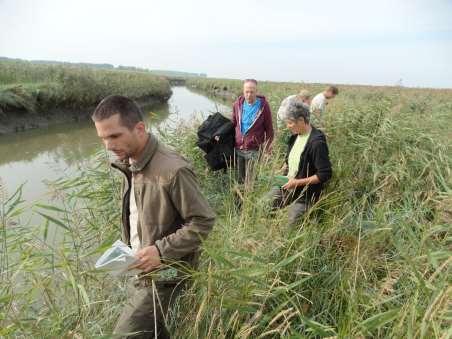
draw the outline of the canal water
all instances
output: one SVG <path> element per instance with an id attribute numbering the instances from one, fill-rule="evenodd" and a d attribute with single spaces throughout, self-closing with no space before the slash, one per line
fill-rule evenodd
<path id="1" fill-rule="evenodd" d="M 24 182 L 23 199 L 28 202 L 41 201 L 45 202 L 49 200 L 46 182 L 70 175 L 76 172 L 78 168 L 103 146 L 97 136 L 93 123 L 89 121 L 84 122 L 61 124 L 42 129 L 31 130 L 15 134 L 0 136 L 0 189 L 9 196 Z M 172 87 L 173 93 L 168 103 L 158 106 L 142 108 L 150 128 L 163 127 L 170 128 L 175 125 L 196 117 L 200 118 L 207 117 L 210 113 L 218 111 L 228 114 L 230 110 L 229 105 L 212 100 L 203 95 L 194 92 L 184 87 Z"/>

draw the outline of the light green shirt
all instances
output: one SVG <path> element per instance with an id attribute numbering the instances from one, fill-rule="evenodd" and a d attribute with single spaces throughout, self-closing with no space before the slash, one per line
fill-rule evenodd
<path id="1" fill-rule="evenodd" d="M 310 132 L 303 135 L 298 135 L 290 152 L 288 158 L 288 175 L 286 175 L 290 178 L 294 178 L 298 172 L 301 155 L 303 152 L 307 142 L 310 135 Z"/>

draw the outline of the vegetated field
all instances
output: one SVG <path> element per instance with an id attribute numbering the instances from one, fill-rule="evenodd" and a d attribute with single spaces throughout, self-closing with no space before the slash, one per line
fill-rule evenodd
<path id="1" fill-rule="evenodd" d="M 234 201 L 235 184 L 231 173 L 207 172 L 201 152 L 195 146 L 197 122 L 164 133 L 159 137 L 193 161 L 204 191 L 219 216 L 214 231 L 205 243 L 199 271 L 193 273 L 191 285 L 167 321 L 176 338 L 300 338 L 304 337 L 373 338 L 447 338 L 451 337 L 451 232 L 452 212 L 451 147 L 452 91 L 360 86 L 341 86 L 339 96 L 329 105 L 324 123 L 335 173 L 323 197 L 293 231 L 287 228 L 284 210 L 270 216 L 263 196 L 271 184 L 258 178 L 275 172 L 282 165 L 286 132 L 278 131 L 272 156 L 260 164 L 252 187 L 238 194 L 242 201 L 240 210 Z M 0 292 L 0 336 L 62 337 L 67 336 L 96 337 L 110 333 L 126 294 L 123 282 L 94 271 L 92 261 L 119 236 L 119 206 L 118 177 L 110 172 L 101 151 L 97 159 L 77 177 L 60 181 L 54 188 L 65 207 L 38 205 L 33 208 L 43 216 L 43 225 L 27 225 L 21 219 L 20 200 L 3 198 L 2 227 L 2 281 Z M 260 83 L 260 91 L 266 95 L 274 114 L 282 98 L 305 88 L 319 92 L 324 85 Z M 223 91 L 240 92 L 241 81 L 214 79 L 190 79 L 187 85 L 212 92 L 212 83 Z M 63 231 L 64 241 L 52 242 L 55 226 Z"/>
<path id="2" fill-rule="evenodd" d="M 9 111 L 43 112 L 47 109 L 54 108 L 84 108 L 95 105 L 104 97 L 111 94 L 118 94 L 128 96 L 135 99 L 152 98 L 161 101 L 166 101 L 172 93 L 167 79 L 153 75 L 148 72 L 123 70 L 114 70 L 71 65 L 72 64 L 36 64 L 25 61 L 1 60 L 0 65 L 0 114 L 7 115 Z"/>

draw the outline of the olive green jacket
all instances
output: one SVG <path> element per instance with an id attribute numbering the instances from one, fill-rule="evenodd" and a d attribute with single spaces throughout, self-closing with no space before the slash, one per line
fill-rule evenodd
<path id="1" fill-rule="evenodd" d="M 130 165 L 126 162 L 121 163 L 117 162 L 111 165 L 120 170 L 124 175 L 122 187 L 122 237 L 124 242 L 130 246 L 130 236 L 129 207 L 131 180 L 133 180 L 135 198 L 138 211 L 138 221 L 137 230 L 142 247 L 153 245 L 157 247 L 163 260 L 174 261 L 180 260 L 196 265 L 197 252 L 202 241 L 212 229 L 215 219 L 215 215 L 202 193 L 193 170 L 188 161 L 171 149 L 159 142 L 155 136 L 149 133 L 149 139 L 141 157 L 137 162 Z"/>

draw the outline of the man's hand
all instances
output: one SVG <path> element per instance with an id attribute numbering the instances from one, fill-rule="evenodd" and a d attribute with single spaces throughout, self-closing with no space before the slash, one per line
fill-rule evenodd
<path id="1" fill-rule="evenodd" d="M 156 246 L 147 246 L 138 251 L 135 255 L 139 261 L 139 262 L 135 264 L 130 266 L 129 269 L 139 269 L 147 273 L 159 267 L 161 263 L 159 252 Z"/>
<path id="2" fill-rule="evenodd" d="M 291 190 L 303 185 L 304 185 L 304 183 L 303 179 L 299 179 L 291 178 L 286 184 L 281 187 L 286 190 Z"/>

